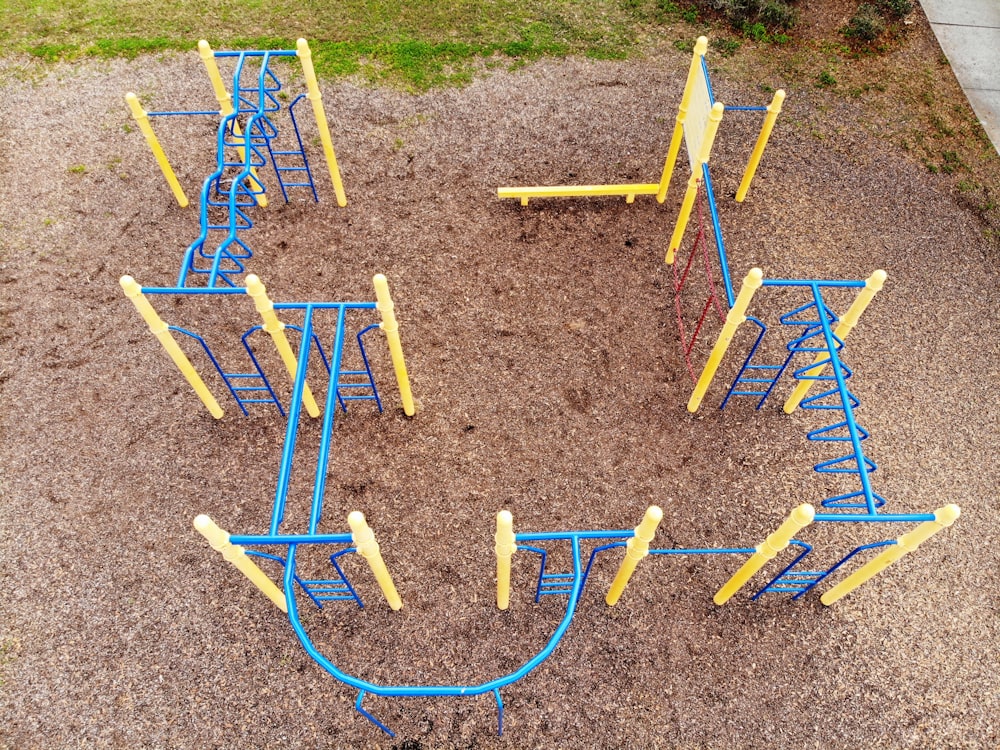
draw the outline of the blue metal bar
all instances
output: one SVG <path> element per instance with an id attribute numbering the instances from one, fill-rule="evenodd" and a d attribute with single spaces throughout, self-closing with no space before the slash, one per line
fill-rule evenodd
<path id="1" fill-rule="evenodd" d="M 338 534 L 280 534 L 246 535 L 230 534 L 230 540 L 231 544 L 264 546 L 271 545 L 325 544 L 353 544 L 353 536 L 349 533 L 342 533 Z"/>
<path id="2" fill-rule="evenodd" d="M 244 51 L 213 51 L 213 55 L 220 58 L 227 57 L 262 57 L 266 55 L 279 57 L 282 56 L 297 56 L 297 50 L 246 50 Z"/>
<path id="3" fill-rule="evenodd" d="M 752 554 L 758 551 L 754 548 L 706 548 L 702 549 L 692 548 L 667 548 L 663 549 L 650 549 L 648 554 L 667 554 L 680 555 L 703 554 Z"/>
<path id="4" fill-rule="evenodd" d="M 813 547 L 806 543 L 792 539 L 789 544 L 801 547 L 804 550 L 799 554 L 775 576 L 766 584 L 752 596 L 752 601 L 757 601 L 763 594 L 774 590 L 772 587 L 790 570 L 801 560 L 812 551 Z"/>
<path id="5" fill-rule="evenodd" d="M 934 514 L 867 514 L 844 513 L 840 514 L 815 514 L 814 522 L 909 522 L 922 522 L 935 520 Z"/>
<path id="6" fill-rule="evenodd" d="M 616 530 L 602 531 L 598 530 L 588 531 L 558 532 L 519 532 L 515 534 L 515 542 L 527 541 L 567 540 L 571 538 L 582 539 L 600 539 L 631 538 L 634 534 L 634 529 Z M 519 544 L 519 548 L 523 546 Z"/>
<path id="7" fill-rule="evenodd" d="M 308 304 L 305 309 L 296 375 L 289 407 L 285 438 L 277 483 L 270 527 L 270 534 L 275 535 L 283 518 L 289 485 L 299 422 L 301 417 L 303 394 L 308 366 L 308 357 L 313 324 L 313 310 Z"/>
<path id="8" fill-rule="evenodd" d="M 710 213 L 724 284 L 729 309 L 733 307 L 735 301 L 735 297 L 728 265 L 728 260 L 715 198 L 708 163 L 705 162 L 702 167 Z"/>
<path id="9" fill-rule="evenodd" d="M 357 551 L 355 547 L 351 547 L 330 555 L 330 561 L 336 570 L 341 579 L 348 589 L 360 608 L 364 608 L 362 601 L 339 565 L 337 558 L 343 555 Z"/>
<path id="10" fill-rule="evenodd" d="M 763 278 L 763 286 L 792 287 L 864 287 L 866 282 L 863 280 L 859 281 L 843 280 L 807 280 L 779 279 Z"/>
<path id="11" fill-rule="evenodd" d="M 145 113 L 149 116 L 180 116 L 187 115 L 210 116 L 220 116 L 220 110 L 215 110 L 213 111 L 160 111 L 156 112 L 148 111 Z"/>
<path id="12" fill-rule="evenodd" d="M 708 93 L 710 106 L 714 106 L 715 102 L 714 93 L 711 84 L 710 76 L 706 60 L 704 54 L 701 57 L 701 65 Z"/>
<path id="13" fill-rule="evenodd" d="M 504 706 L 499 692 L 499 688 L 497 688 L 492 691 L 496 700 L 498 709 L 498 736 L 502 736 L 503 732 L 503 720 Z"/>
<path id="14" fill-rule="evenodd" d="M 897 544 L 897 540 L 889 540 L 881 542 L 873 543 L 862 545 L 856 548 L 825 572 L 811 584 L 809 588 L 813 588 L 852 558 L 859 553 L 866 550 L 885 546 L 889 546 Z M 794 600 L 800 598 L 808 590 L 807 588 L 792 598 Z"/>
<path id="15" fill-rule="evenodd" d="M 392 738 L 396 736 L 394 732 L 387 726 L 376 718 L 369 712 L 362 708 L 362 702 L 367 692 L 361 689 L 355 704 L 355 709 L 364 716 L 371 722 L 380 728 Z"/>
<path id="16" fill-rule="evenodd" d="M 726 112 L 732 111 L 736 112 L 757 111 L 767 112 L 769 107 L 761 105 L 751 106 L 736 106 L 724 105 Z"/>
<path id="17" fill-rule="evenodd" d="M 376 309 L 376 302 L 311 302 L 307 303 L 289 302 L 282 303 L 274 302 L 274 309 L 278 310 L 282 309 L 297 310 L 305 309 L 307 307 L 314 309 L 331 309 L 335 308 L 356 309 Z"/>
<path id="18" fill-rule="evenodd" d="M 309 522 L 309 534 L 315 533 L 321 518 L 323 502 L 334 422 L 343 345 L 343 338 L 345 322 L 345 310 L 342 305 L 338 310 L 335 338 L 330 361 L 330 377 L 321 435 L 321 440 L 314 481 L 314 487 Z M 304 371 L 304 363 L 300 361 L 299 368 Z"/>
<path id="19" fill-rule="evenodd" d="M 141 291 L 145 294 L 176 294 L 180 295 L 215 294 L 246 294 L 246 289 L 241 287 L 142 287 Z"/>

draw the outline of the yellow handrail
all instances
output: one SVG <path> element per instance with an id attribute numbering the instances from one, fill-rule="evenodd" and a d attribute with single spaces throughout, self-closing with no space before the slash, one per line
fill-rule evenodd
<path id="1" fill-rule="evenodd" d="M 133 118 L 144 136 L 155 158 L 177 201 L 181 207 L 186 207 L 189 202 L 175 174 L 172 169 L 166 156 L 149 122 L 148 114 L 142 107 L 134 93 L 128 92 L 125 97 Z"/>
<path id="2" fill-rule="evenodd" d="M 736 202 L 742 202 L 746 195 L 774 126 L 786 95 L 785 90 L 779 89 L 775 93 L 771 103 L 767 107 L 767 114 L 757 141 L 746 168 L 735 198 Z"/>
<path id="3" fill-rule="evenodd" d="M 505 509 L 497 513 L 497 530 L 495 536 L 495 551 L 497 559 L 497 605 L 500 610 L 505 610 L 509 607 L 510 593 L 511 558 L 516 549 L 516 541 L 512 526 L 512 514 Z"/>
<path id="4" fill-rule="evenodd" d="M 394 610 L 400 610 L 403 604 L 382 558 L 379 545 L 375 539 L 373 531 L 369 527 L 363 514 L 359 511 L 352 511 L 348 517 L 348 523 L 351 529 L 353 541 L 359 554 L 367 561 L 390 607 Z"/>
<path id="5" fill-rule="evenodd" d="M 394 304 L 391 298 L 386 278 L 383 274 L 377 274 L 372 278 L 377 300 L 376 306 L 383 318 L 380 327 L 385 333 L 399 389 L 404 412 L 408 416 L 413 416 L 415 412 L 415 406 L 411 390 L 399 333 L 399 325 L 394 313 Z"/>
<path id="6" fill-rule="evenodd" d="M 218 527 L 208 515 L 200 514 L 194 520 L 194 526 L 209 542 L 213 549 L 221 553 L 224 559 L 232 564 L 242 573 L 283 612 L 287 614 L 288 610 L 285 595 L 269 577 L 247 556 L 243 547 L 229 542 L 230 534 Z"/>
<path id="7" fill-rule="evenodd" d="M 312 62 L 311 51 L 306 40 L 301 38 L 297 42 L 297 55 L 300 59 L 308 90 L 307 97 L 312 104 L 316 122 L 331 178 L 333 184 L 338 205 L 343 207 L 348 204 L 335 154 L 329 129 L 322 102 L 322 96 L 320 91 Z"/>
<path id="8" fill-rule="evenodd" d="M 635 529 L 634 536 L 630 538 L 626 544 L 626 554 L 606 596 L 606 604 L 613 607 L 620 598 L 640 560 L 648 555 L 650 543 L 664 514 L 658 506 L 653 505 L 648 507 L 639 525 Z"/>

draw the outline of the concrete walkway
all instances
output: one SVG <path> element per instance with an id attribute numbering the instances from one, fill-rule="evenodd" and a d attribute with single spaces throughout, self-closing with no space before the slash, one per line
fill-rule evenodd
<path id="1" fill-rule="evenodd" d="M 1000 0 L 919 0 L 942 49 L 992 143 L 1000 153 Z"/>

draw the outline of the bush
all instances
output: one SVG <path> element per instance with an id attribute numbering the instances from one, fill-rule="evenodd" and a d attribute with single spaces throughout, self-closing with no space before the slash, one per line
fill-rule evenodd
<path id="1" fill-rule="evenodd" d="M 762 26 L 769 32 L 787 30 L 793 27 L 797 20 L 797 14 L 793 4 L 796 0 L 696 0 L 696 4 L 702 8 L 722 15 L 734 28 L 742 30 Z"/>
<path id="2" fill-rule="evenodd" d="M 905 17 L 913 11 L 914 3 L 910 0 L 878 0 L 878 5 L 884 15 L 891 18 L 900 19 Z"/>
<path id="3" fill-rule="evenodd" d="M 877 7 L 863 2 L 859 7 L 846 26 L 842 27 L 841 32 L 845 37 L 863 42 L 871 42 L 878 38 L 885 29 L 885 23 Z"/>

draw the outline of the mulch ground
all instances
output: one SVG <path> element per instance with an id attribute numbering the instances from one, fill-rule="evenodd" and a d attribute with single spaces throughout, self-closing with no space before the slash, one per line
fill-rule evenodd
<path id="1" fill-rule="evenodd" d="M 725 120 L 712 161 L 734 277 L 758 264 L 769 277 L 864 279 L 879 267 L 890 275 L 846 349 L 878 492 L 893 512 L 929 512 L 953 501 L 963 508 L 957 524 L 830 609 L 813 593 L 795 603 L 776 595 L 751 604 L 747 590 L 720 608 L 711 599 L 743 558 L 661 557 L 645 559 L 616 608 L 603 603 L 619 557 L 600 558 L 567 635 L 544 665 L 503 691 L 506 734 L 498 739 L 493 698 L 366 699 L 365 707 L 399 733 L 391 740 L 353 710 L 355 692 L 329 677 L 303 651 L 281 615 L 197 535 L 190 522 L 204 512 L 234 534 L 266 531 L 286 422 L 263 408 L 213 421 L 172 367 L 117 285 L 123 273 L 148 286 L 171 284 L 197 228 L 197 211 L 177 207 L 128 116 L 122 95 L 135 90 L 148 109 L 209 108 L 211 93 L 195 53 L 178 57 L 68 66 L 26 83 L 6 75 L 0 153 L 5 190 L 0 257 L 3 404 L 0 473 L 0 747 L 623 747 L 996 747 L 1000 739 L 997 513 L 998 260 L 976 216 L 952 193 L 951 183 L 875 132 L 863 104 L 787 79 L 788 101 L 747 202 L 731 200 L 759 123 L 752 115 Z M 698 415 L 684 409 L 692 384 L 679 348 L 670 270 L 662 262 L 682 191 L 679 175 L 664 206 L 649 198 L 499 202 L 498 185 L 656 181 L 689 58 L 668 48 L 641 62 L 546 61 L 512 72 L 496 70 L 467 87 L 415 96 L 343 82 L 323 84 L 324 98 L 350 203 L 338 209 L 329 182 L 319 178 L 320 203 L 298 196 L 254 214 L 251 265 L 276 301 L 371 300 L 371 274 L 389 278 L 419 412 L 407 420 L 398 407 L 388 358 L 376 339 L 372 359 L 388 407 L 382 416 L 362 404 L 337 417 L 321 531 L 343 532 L 351 509 L 366 513 L 406 606 L 393 614 L 357 558 L 345 563 L 366 608 L 333 605 L 304 617 L 318 644 L 345 671 L 383 684 L 475 684 L 512 670 L 536 653 L 563 614 L 559 596 L 532 602 L 535 560 L 516 554 L 512 609 L 500 614 L 493 605 L 495 512 L 511 509 L 517 531 L 633 528 L 651 502 L 665 510 L 654 547 L 753 547 L 801 502 L 818 502 L 843 486 L 810 469 L 832 455 L 804 439 L 822 418 L 779 410 L 788 385 L 760 412 L 747 399 L 716 409 L 740 357 L 730 354 Z M 238 333 L 257 322 L 245 298 L 214 303 L 153 299 L 167 322 L 198 328 L 234 358 Z M 153 122 L 190 195 L 212 166 L 213 121 Z M 830 523 L 801 533 L 827 565 L 860 543 L 891 539 L 910 526 L 845 528 Z M 304 423 L 285 528 L 304 527 L 319 427 Z M 715 77 L 717 99 L 738 104 L 766 104 L 760 81 L 725 67 Z M 939 53 L 920 18 L 902 55 L 928 61 Z M 791 300 L 762 294 L 755 313 L 773 320 Z M 315 164 L 322 164 L 313 125 L 304 134 Z M 566 551 L 556 549 L 553 570 L 568 566 Z"/>

